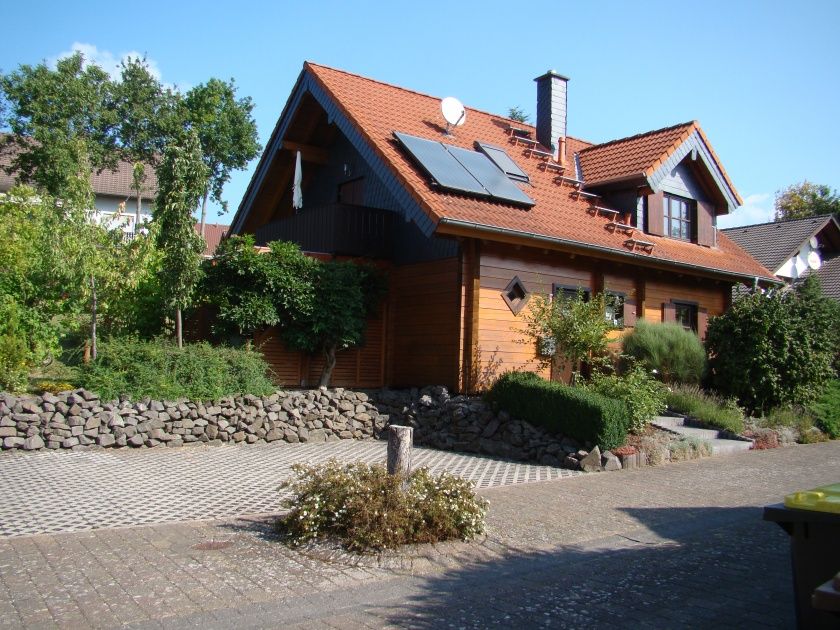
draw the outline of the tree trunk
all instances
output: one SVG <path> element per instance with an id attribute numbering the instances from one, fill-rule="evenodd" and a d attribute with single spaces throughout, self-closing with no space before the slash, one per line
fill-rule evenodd
<path id="1" fill-rule="evenodd" d="M 323 386 L 328 387 L 330 383 L 332 373 L 336 363 L 336 346 L 330 346 L 324 350 L 325 364 L 319 382 L 319 386 Z"/>
<path id="2" fill-rule="evenodd" d="M 137 197 L 135 215 L 135 220 L 134 231 L 135 237 L 140 229 L 140 225 L 142 213 L 142 193 L 137 189 Z"/>
<path id="3" fill-rule="evenodd" d="M 97 358 L 97 295 L 96 290 L 95 277 L 91 276 L 92 299 L 91 320 L 91 354 L 90 352 L 91 359 L 95 361 Z"/>
<path id="4" fill-rule="evenodd" d="M 411 474 L 411 461 L 413 437 L 413 428 L 408 426 L 390 425 L 388 429 L 387 460 L 387 472 L 391 475 L 399 475 L 406 478 Z"/>
<path id="5" fill-rule="evenodd" d="M 176 308 L 176 336 L 177 340 L 178 348 L 183 348 L 182 314 L 180 306 Z"/>
<path id="6" fill-rule="evenodd" d="M 206 207 L 209 194 L 209 189 L 205 191 L 204 196 L 202 201 L 200 221 L 200 228 L 199 232 L 201 237 L 204 238 L 205 232 Z"/>

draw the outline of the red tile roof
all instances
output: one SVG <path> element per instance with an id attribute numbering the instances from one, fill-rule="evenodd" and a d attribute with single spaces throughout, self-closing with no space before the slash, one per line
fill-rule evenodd
<path id="1" fill-rule="evenodd" d="M 544 162 L 536 157 L 527 157 L 525 147 L 513 145 L 508 130 L 510 124 L 529 130 L 535 138 L 535 128 L 468 107 L 464 126 L 456 128 L 453 136 L 443 137 L 439 98 L 308 62 L 303 66 L 329 94 L 374 150 L 392 169 L 396 176 L 433 221 L 447 220 L 512 231 L 533 237 L 559 241 L 628 255 L 624 235 L 605 229 L 606 219 L 588 213 L 590 204 L 583 199 L 572 197 L 570 186 L 556 183 L 556 174 L 539 166 Z M 415 166 L 393 138 L 394 131 L 442 141 L 472 150 L 476 140 L 507 147 L 508 153 L 530 177 L 530 184 L 522 187 L 524 192 L 537 202 L 532 208 L 526 209 L 433 188 L 424 173 Z M 638 257 L 686 266 L 696 266 L 739 276 L 757 276 L 767 279 L 775 279 L 770 273 L 724 235 L 719 235 L 717 248 L 709 248 L 686 242 L 646 234 L 638 236 L 655 244 L 652 254 Z M 655 143 L 661 159 L 696 122 L 672 128 L 673 133 L 662 133 Z M 575 177 L 573 156 L 594 145 L 571 136 L 567 141 L 568 174 Z M 632 168 L 641 168 L 641 157 Z M 655 152 L 651 149 L 645 155 L 652 158 Z"/>
<path id="2" fill-rule="evenodd" d="M 724 178 L 740 203 L 741 199 L 697 121 L 692 121 L 592 146 L 580 152 L 580 165 L 587 184 L 590 186 L 635 176 L 650 177 L 693 133 L 698 132 L 719 167 Z"/>
<path id="3" fill-rule="evenodd" d="M 202 254 L 206 257 L 212 257 L 221 241 L 226 235 L 230 227 L 229 225 L 215 224 L 205 223 L 205 232 L 204 236 L 206 244 L 205 250 Z M 200 224 L 196 223 L 194 227 L 197 234 L 200 233 Z"/>

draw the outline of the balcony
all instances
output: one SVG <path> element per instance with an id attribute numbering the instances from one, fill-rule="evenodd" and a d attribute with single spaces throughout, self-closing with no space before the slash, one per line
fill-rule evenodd
<path id="1" fill-rule="evenodd" d="M 255 237 L 257 245 L 264 245 L 269 242 L 279 240 L 295 242 L 305 251 L 347 256 L 361 256 L 373 258 L 390 258 L 393 226 L 396 217 L 393 212 L 380 209 L 342 204 L 331 204 L 301 209 L 299 214 L 266 224 L 256 230 Z"/>

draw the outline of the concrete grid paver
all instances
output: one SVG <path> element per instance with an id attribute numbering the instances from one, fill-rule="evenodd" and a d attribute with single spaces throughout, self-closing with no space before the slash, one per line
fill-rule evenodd
<path id="1" fill-rule="evenodd" d="M 840 463 L 840 442 L 753 453 L 614 474 L 588 475 L 566 480 L 489 488 L 481 491 L 490 501 L 487 538 L 480 542 L 424 546 L 380 558 L 348 556 L 325 548 L 290 549 L 273 538 L 267 522 L 256 517 L 210 522 L 186 522 L 0 539 L 0 627 L 97 628 L 392 628 L 583 627 L 594 623 L 649 628 L 678 627 L 792 627 L 793 615 L 787 536 L 774 524 L 761 521 L 760 505 L 780 500 L 788 492 L 836 481 Z M 227 549 L 201 551 L 195 544 L 211 540 L 229 542 Z"/>
<path id="2" fill-rule="evenodd" d="M 0 510 L 0 537 L 76 531 L 156 523 L 223 518 L 249 514 L 277 512 L 280 500 L 278 486 L 291 475 L 293 463 L 315 463 L 334 458 L 343 461 L 385 462 L 387 445 L 379 441 L 342 441 L 322 444 L 266 444 L 242 446 L 164 448 L 147 450 L 105 450 L 78 452 L 0 453 L 0 485 L 4 490 Z M 427 466 L 434 474 L 446 471 L 458 474 L 481 488 L 570 477 L 581 473 L 548 466 L 539 466 L 415 447 L 412 458 L 416 467 Z"/>

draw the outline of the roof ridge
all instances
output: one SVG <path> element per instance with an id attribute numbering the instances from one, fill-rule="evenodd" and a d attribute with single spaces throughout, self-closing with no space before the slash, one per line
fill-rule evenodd
<path id="1" fill-rule="evenodd" d="M 410 88 L 409 88 L 341 69 L 307 60 L 304 63 L 304 67 L 317 68 L 321 68 L 395 89 L 440 101 L 442 97 Z M 489 116 L 521 125 L 532 129 L 536 132 L 536 125 L 530 123 L 515 120 L 503 115 L 483 109 L 465 105 L 466 109 Z M 592 142 L 575 136 L 566 135 L 566 137 L 595 146 Z"/>
<path id="2" fill-rule="evenodd" d="M 616 144 L 622 142 L 633 140 L 644 137 L 668 131 L 674 130 L 681 127 L 699 126 L 698 121 L 693 120 L 686 122 L 675 124 L 670 126 L 644 132 L 633 135 L 615 139 L 601 143 L 597 143 L 581 151 L 581 152 Z"/>
<path id="3" fill-rule="evenodd" d="M 834 216 L 832 212 L 827 214 L 817 215 L 806 217 L 768 221 L 760 223 L 738 226 L 727 228 L 719 228 L 723 231 L 728 231 L 748 228 L 759 227 L 776 224 L 786 224 L 796 222 L 822 219 L 826 221 Z"/>

